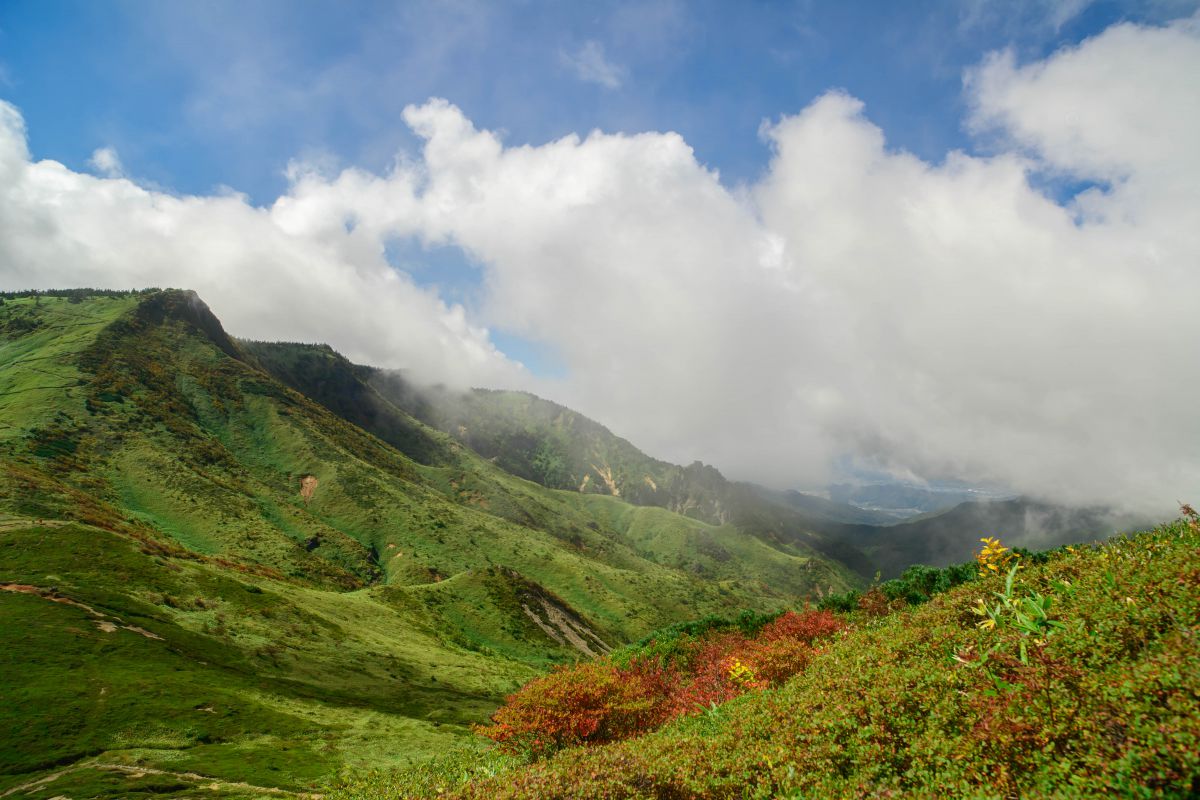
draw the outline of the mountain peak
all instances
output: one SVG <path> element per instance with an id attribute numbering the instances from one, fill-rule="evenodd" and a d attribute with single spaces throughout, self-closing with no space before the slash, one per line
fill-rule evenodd
<path id="1" fill-rule="evenodd" d="M 147 295 L 138 305 L 135 318 L 145 323 L 158 325 L 168 320 L 181 321 L 195 328 L 229 356 L 241 359 L 242 353 L 233 340 L 226 332 L 217 317 L 195 291 L 184 289 L 164 289 Z"/>

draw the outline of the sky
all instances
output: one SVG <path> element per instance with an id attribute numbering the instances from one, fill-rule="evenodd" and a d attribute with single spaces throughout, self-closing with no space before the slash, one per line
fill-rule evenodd
<path id="1" fill-rule="evenodd" d="M 235 336 L 329 343 L 355 361 L 404 369 L 422 381 L 531 390 L 586 413 L 659 458 L 713 463 L 730 477 L 807 489 L 869 473 L 917 482 L 956 479 L 1067 503 L 1101 503 L 1161 514 L 1200 490 L 1200 225 L 1200 18 L 1195 1 L 965 0 L 958 2 L 319 2 L 87 2 L 0 1 L 0 288 L 177 286 L 196 289 Z"/>

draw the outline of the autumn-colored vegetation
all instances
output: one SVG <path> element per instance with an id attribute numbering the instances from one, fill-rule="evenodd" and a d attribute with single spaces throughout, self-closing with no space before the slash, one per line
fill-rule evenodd
<path id="1" fill-rule="evenodd" d="M 970 579 L 913 608 L 878 588 L 857 599 L 863 604 L 836 618 L 850 627 L 807 651 L 810 662 L 778 685 L 738 692 L 732 700 L 699 713 L 684 714 L 641 736 L 566 748 L 548 758 L 530 760 L 500 752 L 432 762 L 415 771 L 347 780 L 328 793 L 330 800 L 389 800 L 430 797 L 501 798 L 791 798 L 859 797 L 1066 798 L 1087 797 L 1176 798 L 1200 796 L 1200 673 L 1195 669 L 1200 622 L 1200 517 L 1186 506 L 1179 522 L 1100 546 L 1081 546 L 1006 558 L 999 542 L 984 542 L 1007 563 L 1004 572 L 964 565 Z M 727 682 L 742 683 L 742 666 L 760 680 L 764 664 L 742 656 L 768 640 L 766 625 L 752 635 L 731 626 L 676 637 L 698 666 L 720 664 Z M 735 659 L 721 664 L 722 642 L 745 641 Z M 811 615 L 781 616 L 779 628 Z M 649 641 L 630 655 L 650 655 Z"/>
<path id="2" fill-rule="evenodd" d="M 748 690 L 778 685 L 806 667 L 819 641 L 845 628 L 847 624 L 828 611 L 785 612 L 754 632 L 716 628 L 694 635 L 683 633 L 649 641 L 646 645 L 603 659 L 561 668 L 527 684 L 494 714 L 491 725 L 479 728 L 479 732 L 498 743 L 503 752 L 541 757 L 570 746 L 616 741 L 649 732 L 674 718 L 709 710 Z"/>
<path id="3" fill-rule="evenodd" d="M 722 798 L 911 797 L 1195 797 L 1200 790 L 1200 676 L 1195 669 L 1200 620 L 1200 523 L 1185 510 L 1184 519 L 1158 530 L 1097 547 L 1065 548 L 1046 557 L 1013 559 L 1004 575 L 993 572 L 917 607 L 877 619 L 859 617 L 855 629 L 830 641 L 807 668 L 775 690 L 750 692 L 712 714 L 681 719 L 636 740 L 564 751 L 551 759 L 461 787 L 464 797 L 614 798 L 671 797 Z"/>

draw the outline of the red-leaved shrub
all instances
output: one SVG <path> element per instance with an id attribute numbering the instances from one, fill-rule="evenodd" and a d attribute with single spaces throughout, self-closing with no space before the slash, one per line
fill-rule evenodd
<path id="1" fill-rule="evenodd" d="M 622 670 L 603 660 L 557 669 L 549 675 L 530 682 L 515 694 L 493 716 L 491 726 L 478 728 L 478 732 L 496 741 L 508 752 L 528 752 L 536 756 L 586 742 L 604 742 L 625 738 L 653 729 L 666 720 L 668 711 L 664 701 L 667 695 L 666 674 L 659 668 L 640 663 Z"/>
<path id="2" fill-rule="evenodd" d="M 670 658 L 635 657 L 620 667 L 607 658 L 559 669 L 520 688 L 493 716 L 492 725 L 477 727 L 476 731 L 496 741 L 506 752 L 544 756 L 564 747 L 629 738 L 657 728 L 670 719 L 719 705 L 746 691 L 780 684 L 804 669 L 814 653 L 813 643 L 846 627 L 844 622 L 827 610 L 783 613 L 752 638 L 739 631 L 712 631 L 696 639 L 684 638 L 674 644 Z"/>
<path id="3" fill-rule="evenodd" d="M 831 635 L 846 628 L 846 624 L 831 612 L 826 610 L 807 610 L 801 613 L 790 611 L 786 612 L 764 627 L 757 638 L 766 641 L 774 641 L 786 639 L 799 641 L 810 644 L 817 639 Z"/>

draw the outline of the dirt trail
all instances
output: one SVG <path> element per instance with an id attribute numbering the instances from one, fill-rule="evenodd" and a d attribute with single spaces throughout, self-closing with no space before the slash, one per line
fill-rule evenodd
<path id="1" fill-rule="evenodd" d="M 46 528 L 61 527 L 66 525 L 73 524 L 69 521 L 61 520 L 50 520 L 26 518 L 14 518 L 10 519 L 0 519 L 0 531 L 11 529 L 34 527 L 48 527 Z"/>
<path id="2" fill-rule="evenodd" d="M 31 585 L 11 583 L 2 583 L 0 587 L 0 591 L 5 591 L 36 596 L 48 601 L 80 608 L 90 615 L 97 628 L 106 633 L 111 633 L 121 629 L 136 633 L 150 639 L 162 640 L 161 636 L 137 626 L 127 624 L 119 618 L 96 610 L 89 606 L 59 593 L 53 588 L 44 588 Z"/>
<path id="3" fill-rule="evenodd" d="M 92 769 L 123 773 L 134 779 L 150 775 L 173 777 L 198 783 L 197 788 L 214 792 L 224 790 L 239 790 L 277 796 L 299 798 L 303 800 L 321 800 L 324 795 L 317 793 L 296 792 L 275 787 L 265 787 L 237 781 L 228 781 L 192 772 L 175 772 L 147 767 L 95 762 L 79 763 L 32 781 L 9 789 L 0 795 L 0 799 L 21 792 L 26 793 L 40 789 L 70 773 L 87 769 Z"/>

